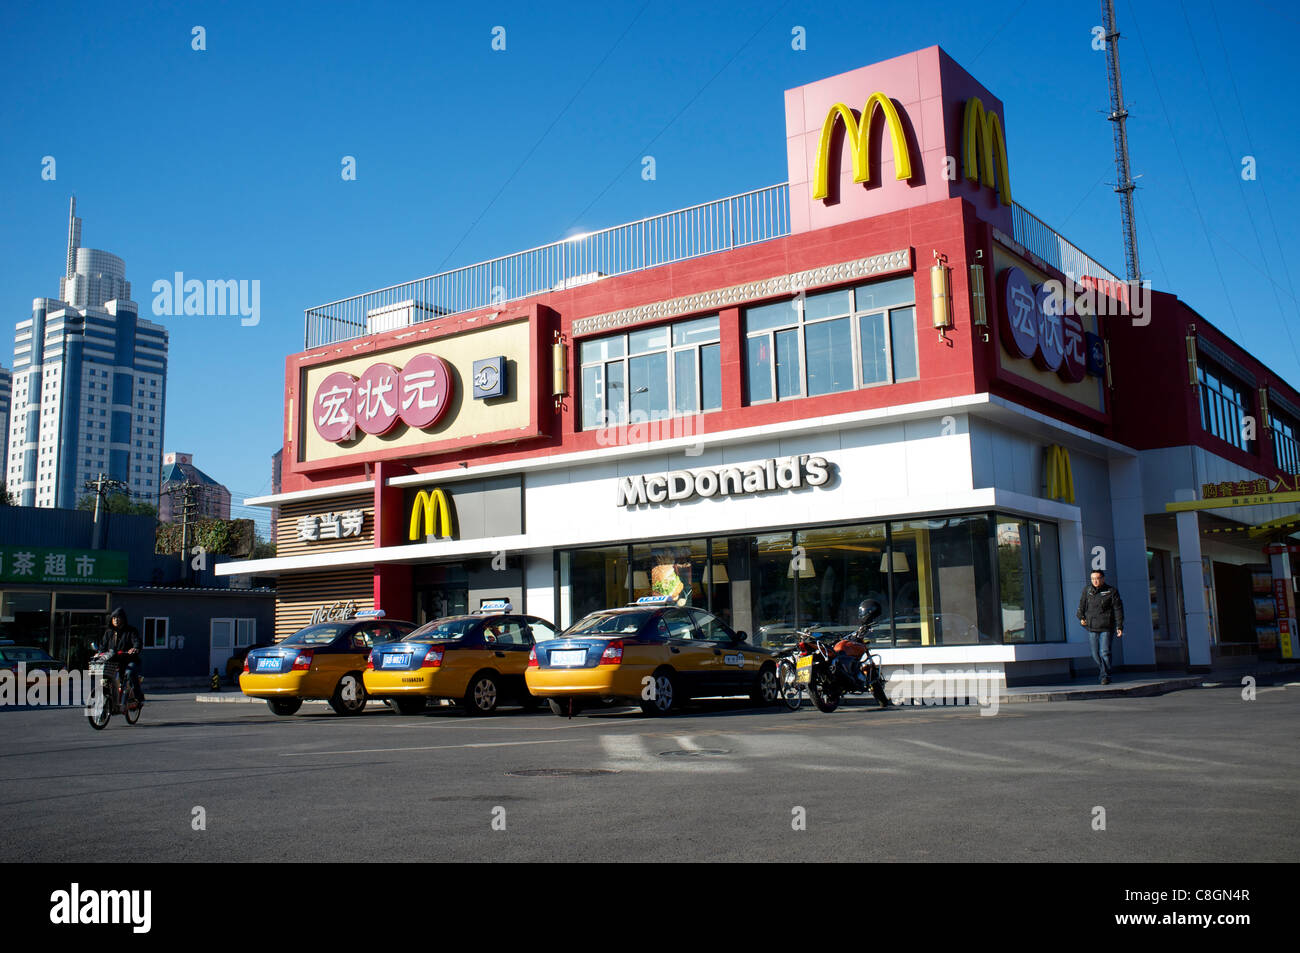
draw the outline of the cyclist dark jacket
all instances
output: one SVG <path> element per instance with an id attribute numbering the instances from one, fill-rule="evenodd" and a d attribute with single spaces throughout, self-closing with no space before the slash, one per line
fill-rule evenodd
<path id="1" fill-rule="evenodd" d="M 137 629 L 128 623 L 124 612 L 119 609 L 112 613 L 114 617 L 120 616 L 124 625 L 115 629 L 111 623 L 106 627 L 100 649 L 114 654 L 115 660 L 124 665 L 129 660 L 125 655 L 131 648 L 142 649 L 140 635 Z M 141 659 L 139 653 L 128 658 L 139 666 Z"/>
<path id="2" fill-rule="evenodd" d="M 1081 595 L 1077 613 L 1077 618 L 1084 622 L 1085 626 L 1089 631 L 1100 632 L 1124 628 L 1124 609 L 1118 590 L 1104 581 L 1100 587 L 1095 587 L 1090 584 L 1086 585 Z"/>

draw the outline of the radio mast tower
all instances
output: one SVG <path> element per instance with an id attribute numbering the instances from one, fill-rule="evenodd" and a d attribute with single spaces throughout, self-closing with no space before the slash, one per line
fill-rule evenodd
<path id="1" fill-rule="evenodd" d="M 1128 280 L 1132 281 L 1141 279 L 1134 219 L 1132 194 L 1135 188 L 1131 175 L 1126 129 L 1127 110 L 1124 103 L 1117 41 L 1120 35 L 1116 27 L 1113 0 L 1103 0 L 1102 7 L 1105 35 L 1110 101 L 1110 112 L 1108 118 L 1114 125 L 1115 160 L 1119 178 L 1114 190 L 1120 197 Z"/>

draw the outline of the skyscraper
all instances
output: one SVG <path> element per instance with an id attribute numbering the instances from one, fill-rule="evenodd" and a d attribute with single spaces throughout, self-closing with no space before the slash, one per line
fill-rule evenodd
<path id="1" fill-rule="evenodd" d="M 12 373 L 0 365 L 0 481 L 7 473 L 6 467 L 12 383 Z"/>
<path id="2" fill-rule="evenodd" d="M 168 338 L 165 328 L 139 317 L 122 258 L 102 250 L 81 247 L 81 219 L 76 216 L 75 196 L 70 206 L 65 274 L 60 280 L 59 299 L 35 298 L 32 317 L 16 324 L 7 481 L 20 506 L 73 507 L 85 492 L 83 483 L 102 472 L 126 484 L 133 499 L 157 503 L 162 455 Z"/>

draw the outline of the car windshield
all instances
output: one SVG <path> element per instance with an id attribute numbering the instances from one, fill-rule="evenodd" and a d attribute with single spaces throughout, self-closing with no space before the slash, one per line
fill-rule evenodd
<path id="1" fill-rule="evenodd" d="M 23 661 L 49 661 L 53 659 L 48 654 L 42 650 L 30 647 L 9 647 L 0 649 L 0 657 L 6 661 L 18 662 Z"/>
<path id="2" fill-rule="evenodd" d="M 305 628 L 283 640 L 280 644 L 285 645 L 324 645 L 331 642 L 350 627 L 351 623 L 322 623 Z"/>
<path id="3" fill-rule="evenodd" d="M 639 631 L 643 624 L 651 618 L 655 610 L 646 611 L 614 612 L 599 612 L 588 615 L 562 634 L 566 638 L 592 636 L 632 635 Z"/>
<path id="4" fill-rule="evenodd" d="M 451 641 L 459 640 L 467 636 L 481 620 L 474 618 L 443 618 L 427 623 L 406 637 L 401 641 L 418 642 Z"/>

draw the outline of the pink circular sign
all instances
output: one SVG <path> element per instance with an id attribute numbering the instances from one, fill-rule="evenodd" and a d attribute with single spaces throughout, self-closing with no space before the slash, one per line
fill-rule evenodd
<path id="1" fill-rule="evenodd" d="M 316 430 L 323 439 L 332 442 L 341 442 L 351 439 L 355 434 L 356 423 L 355 400 L 356 378 L 344 372 L 336 372 L 326 377 L 317 388 L 312 405 L 312 420 Z"/>
<path id="2" fill-rule="evenodd" d="M 408 425 L 415 428 L 427 428 L 436 423 L 447 411 L 453 396 L 453 385 L 450 369 L 443 359 L 431 354 L 423 353 L 412 357 L 401 372 L 396 398 L 399 416 Z"/>
<path id="3" fill-rule="evenodd" d="M 399 371 L 392 365 L 385 363 L 377 363 L 368 367 L 357 381 L 355 393 L 356 421 L 361 430 L 371 435 L 382 435 L 392 429 L 398 421 L 398 393 Z"/>
<path id="4" fill-rule="evenodd" d="M 1034 362 L 1040 369 L 1055 371 L 1061 366 L 1064 354 L 1063 307 L 1060 298 L 1053 295 L 1047 284 L 1041 284 L 1034 290 L 1038 345 L 1038 350 L 1034 357 Z"/>
<path id="5" fill-rule="evenodd" d="M 1077 315 L 1067 314 L 1062 317 L 1064 340 L 1064 352 L 1062 364 L 1056 373 L 1066 382 L 1078 382 L 1083 380 L 1086 370 L 1085 331 L 1081 321 Z"/>

